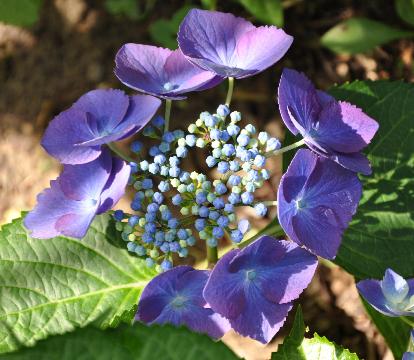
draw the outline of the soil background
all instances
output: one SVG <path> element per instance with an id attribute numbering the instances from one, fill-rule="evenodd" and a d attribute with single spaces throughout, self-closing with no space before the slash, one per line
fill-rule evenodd
<path id="1" fill-rule="evenodd" d="M 59 172 L 59 165 L 45 153 L 38 143 L 49 121 L 57 114 L 69 106 L 82 94 L 95 88 L 115 87 L 126 90 L 113 74 L 114 57 L 118 49 L 126 42 L 153 44 L 148 29 L 151 22 L 168 17 L 185 4 L 201 7 L 195 2 L 154 0 L 155 6 L 145 19 L 139 21 L 109 14 L 102 1 L 84 0 L 45 0 L 41 8 L 39 21 L 28 30 L 0 23 L 0 224 L 19 216 L 21 210 L 28 210 L 34 205 L 36 196 Z M 254 77 L 237 81 L 232 106 L 242 112 L 245 120 L 283 139 L 283 133 L 275 96 L 282 67 L 290 67 L 304 72 L 322 89 L 354 79 L 396 79 L 413 80 L 413 42 L 408 40 L 395 41 L 365 54 L 351 56 L 337 55 L 319 45 L 319 37 L 339 21 L 355 16 L 363 16 L 402 28 L 406 27 L 395 13 L 393 1 L 383 0 L 352 1 L 348 0 L 297 0 L 285 10 L 285 31 L 294 36 L 295 40 L 287 55 L 272 68 Z M 319 267 L 317 275 L 300 300 L 310 332 L 317 332 L 357 353 L 362 359 L 393 359 L 383 340 L 365 314 L 351 276 L 329 262 Z M 172 126 L 183 127 L 195 120 L 197 115 L 204 110 L 213 111 L 225 98 L 226 88 L 224 84 L 202 93 L 191 93 L 188 100 L 174 103 Z M 266 347 L 233 334 L 226 335 L 225 341 L 236 353 L 249 359 L 267 359 L 289 329 L 292 319 L 291 315 L 284 329 L 274 342 Z M 271 185 L 262 188 L 259 197 L 274 198 L 281 173 L 280 160 L 275 160 L 272 165 L 276 174 Z M 230 12 L 254 20 L 236 1 L 218 1 L 218 10 Z M 191 160 L 198 170 L 206 172 L 202 155 L 193 154 Z M 265 224 L 252 218 L 253 225 L 259 227 Z M 268 221 L 275 213 L 270 212 Z"/>

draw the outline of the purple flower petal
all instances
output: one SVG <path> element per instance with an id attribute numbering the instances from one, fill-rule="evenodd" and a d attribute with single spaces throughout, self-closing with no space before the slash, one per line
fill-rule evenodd
<path id="1" fill-rule="evenodd" d="M 414 278 L 406 281 L 399 275 L 390 269 L 387 269 L 383 280 L 369 279 L 358 282 L 357 285 L 358 290 L 365 300 L 378 311 L 385 315 L 393 317 L 406 316 L 414 316 L 414 305 L 411 298 L 414 294 Z"/>
<path id="2" fill-rule="evenodd" d="M 209 276 L 209 271 L 196 270 L 188 266 L 179 266 L 157 276 L 147 285 L 142 294 L 138 306 L 138 310 L 136 319 L 149 324 L 162 324 L 169 323 L 176 326 L 185 325 L 194 331 L 206 333 L 215 338 L 220 338 L 229 328 L 228 322 L 213 311 L 207 304 L 202 295 L 202 290 Z"/>
<path id="3" fill-rule="evenodd" d="M 223 80 L 211 72 L 203 70 L 193 65 L 187 60 L 179 49 L 174 51 L 153 46 L 129 43 L 121 47 L 116 56 L 116 63 L 115 74 L 124 84 L 134 89 L 166 99 L 178 100 L 186 98 L 183 94 L 193 91 L 199 91 L 213 87 Z"/>
<path id="4" fill-rule="evenodd" d="M 317 258 L 295 244 L 284 241 L 279 241 L 267 236 L 263 236 L 242 250 L 233 250 L 222 257 L 215 266 L 204 289 L 203 295 L 213 310 L 227 318 L 234 330 L 245 336 L 251 337 L 264 343 L 269 342 L 283 324 L 288 312 L 292 306 L 291 301 L 296 299 L 308 285 L 314 274 L 317 264 Z"/>
<path id="5" fill-rule="evenodd" d="M 120 167 L 119 160 L 111 157 L 106 150 L 100 157 L 93 161 L 82 165 L 66 165 L 61 175 L 55 180 L 51 182 L 51 187 L 39 194 L 37 205 L 26 217 L 24 222 L 34 238 L 50 238 L 61 235 L 79 238 L 84 237 L 94 217 L 103 206 L 110 208 L 107 199 L 111 198 L 111 205 L 115 205 L 124 191 L 128 178 L 125 174 L 130 172 L 128 165 Z M 103 198 L 102 192 L 106 194 Z M 105 206 L 102 201 L 106 202 Z"/>
<path id="6" fill-rule="evenodd" d="M 259 73 L 277 62 L 288 50 L 293 40 L 291 36 L 287 35 L 284 31 L 273 26 L 256 27 L 244 19 L 236 17 L 230 13 L 192 9 L 184 19 L 180 26 L 178 34 L 178 42 L 181 50 L 188 59 L 201 68 L 214 72 L 222 77 L 244 78 Z"/>
<path id="7" fill-rule="evenodd" d="M 56 116 L 49 125 L 45 132 L 42 143 L 47 152 L 65 164 L 82 164 L 95 160 L 102 152 L 101 145 L 122 139 L 138 131 L 147 124 L 160 106 L 160 100 L 146 95 L 140 95 L 129 97 L 119 90 L 95 90 L 85 94 L 69 109 Z"/>
<path id="8" fill-rule="evenodd" d="M 278 216 L 281 225 L 290 238 L 298 244 L 306 247 L 314 254 L 330 259 L 335 257 L 341 241 L 342 235 L 356 211 L 362 190 L 361 184 L 356 174 L 340 166 L 331 160 L 320 157 L 305 149 L 301 149 L 297 152 L 288 169 L 281 179 L 278 192 Z"/>
<path id="9" fill-rule="evenodd" d="M 403 355 L 402 360 L 414 360 L 414 352 L 405 352 Z"/>
<path id="10" fill-rule="evenodd" d="M 329 95 L 316 89 L 306 76 L 293 70 L 284 69 L 280 82 L 278 92 L 279 109 L 283 120 L 291 132 L 296 135 L 300 133 L 303 137 L 308 147 L 320 155 L 327 157 L 348 169 L 368 175 L 371 171 L 368 160 L 359 152 L 367 146 L 378 129 L 378 123 L 364 113 L 358 108 L 346 102 L 339 102 Z"/>

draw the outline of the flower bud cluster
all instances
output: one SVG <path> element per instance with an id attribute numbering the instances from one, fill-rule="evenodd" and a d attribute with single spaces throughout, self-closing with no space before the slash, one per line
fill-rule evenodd
<path id="1" fill-rule="evenodd" d="M 254 193 L 271 175 L 265 167 L 267 154 L 280 148 L 279 140 L 270 136 L 265 132 L 256 133 L 255 127 L 250 124 L 240 129 L 241 113 L 231 112 L 227 106 L 221 104 L 214 115 L 204 111 L 193 125 L 188 126 L 188 134 L 180 130 L 161 133 L 165 121 L 160 117 L 156 117 L 144 130 L 144 135 L 159 140 L 158 145 L 151 147 L 144 159 L 142 142 L 132 142 L 131 149 L 141 160 L 130 163 L 132 170 L 130 183 L 136 191 L 131 205 L 134 215 L 127 215 L 120 211 L 113 213 L 122 237 L 127 243 L 128 250 L 144 258 L 149 266 L 157 265 L 160 272 L 172 268 L 173 254 L 183 257 L 188 256 L 188 247 L 194 245 L 197 238 L 205 240 L 209 247 L 216 247 L 219 240 L 227 234 L 234 243 L 241 242 L 245 233 L 249 230 L 249 222 L 245 219 L 238 221 L 235 212 L 236 206 L 252 206 L 259 217 L 266 216 L 267 208 L 263 203 L 255 202 Z M 182 169 L 182 160 L 187 157 L 190 148 L 199 148 L 208 150 L 206 161 L 208 166 L 217 170 L 221 177 L 212 181 L 205 175 L 194 171 L 190 172 Z"/>

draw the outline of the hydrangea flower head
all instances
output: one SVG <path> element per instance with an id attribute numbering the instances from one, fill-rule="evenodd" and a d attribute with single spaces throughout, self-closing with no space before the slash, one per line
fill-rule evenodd
<path id="1" fill-rule="evenodd" d="M 186 99 L 183 94 L 188 92 L 205 90 L 214 86 L 221 82 L 222 78 L 209 71 L 205 71 L 195 66 L 186 59 L 180 49 L 174 50 L 147 45 L 129 43 L 122 46 L 118 52 L 115 59 L 116 63 L 115 73 L 121 82 L 130 87 L 139 91 L 162 98 L 174 100 Z"/>
<path id="2" fill-rule="evenodd" d="M 322 257 L 330 259 L 335 257 L 341 241 L 342 235 L 356 211 L 362 192 L 362 187 L 357 174 L 344 168 L 331 160 L 321 157 L 306 149 L 299 149 L 281 180 L 278 191 L 278 216 L 281 226 L 289 237 L 298 244 L 304 246 L 313 253 Z"/>
<path id="3" fill-rule="evenodd" d="M 111 142 L 119 140 L 134 134 L 144 127 L 150 120 L 160 106 L 160 100 L 151 96 L 145 95 L 128 96 L 121 90 L 108 89 L 110 90 L 93 90 L 83 95 L 72 107 L 56 116 L 51 122 L 46 130 L 42 140 L 42 145 L 48 153 L 64 164 L 81 164 L 89 162 L 99 157 L 102 151 L 102 145 Z"/>
<path id="4" fill-rule="evenodd" d="M 185 325 L 192 330 L 198 332 L 206 333 L 210 336 L 217 339 L 222 337 L 229 329 L 229 325 L 227 321 L 211 309 L 203 298 L 202 291 L 207 281 L 209 275 L 209 271 L 196 270 L 189 266 L 178 266 L 161 274 L 154 278 L 145 288 L 139 301 L 136 319 L 148 324 L 162 324 L 169 323 L 176 326 Z"/>
<path id="5" fill-rule="evenodd" d="M 108 150 L 104 150 L 99 158 L 89 163 L 80 165 L 65 165 L 62 174 L 55 180 L 51 181 L 50 187 L 38 195 L 38 202 L 35 208 L 25 218 L 24 223 L 34 238 L 50 238 L 61 235 L 83 239 L 89 226 L 96 214 L 101 214 L 113 207 L 123 195 L 130 175 L 130 167 L 120 159 L 111 157 Z"/>
<path id="6" fill-rule="evenodd" d="M 256 27 L 248 21 L 228 13 L 195 9 L 191 9 L 186 16 L 180 26 L 178 34 L 178 42 L 181 50 L 188 59 L 201 68 L 212 71 L 222 77 L 243 78 L 254 75 L 266 69 L 282 58 L 292 44 L 293 38 L 274 26 L 266 26 Z"/>
<path id="7" fill-rule="evenodd" d="M 360 293 L 365 299 L 369 303 L 378 311 L 385 315 L 393 317 L 406 316 L 414 316 L 414 279 L 405 280 L 404 278 L 391 269 L 387 269 L 382 281 L 373 279 L 363 280 L 357 283 L 357 287 Z"/>
<path id="8" fill-rule="evenodd" d="M 327 157 L 348 169 L 368 175 L 371 173 L 369 161 L 360 151 L 369 144 L 378 129 L 378 123 L 367 115 L 360 109 L 347 102 L 337 101 L 326 93 L 316 90 L 314 86 L 306 76 L 294 70 L 284 69 L 280 82 L 278 92 L 279 109 L 285 124 L 294 135 L 301 134 L 309 148 L 320 155 Z"/>
<path id="9" fill-rule="evenodd" d="M 224 255 L 215 266 L 206 285 L 203 293 L 206 300 L 214 311 L 220 314 L 228 319 L 232 328 L 243 336 L 248 336 L 263 343 L 268 343 L 282 326 L 292 306 L 292 301 L 296 300 L 312 279 L 317 266 L 317 258 L 292 242 L 280 241 L 268 236 L 263 236 L 242 250 L 233 250 Z"/>

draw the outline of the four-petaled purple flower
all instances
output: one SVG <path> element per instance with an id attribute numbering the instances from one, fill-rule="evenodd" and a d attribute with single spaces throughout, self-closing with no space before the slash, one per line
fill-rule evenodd
<path id="1" fill-rule="evenodd" d="M 263 343 L 268 343 L 282 326 L 292 306 L 292 301 L 296 299 L 308 285 L 313 277 L 318 262 L 316 257 L 292 242 L 280 241 L 268 236 L 264 236 L 241 250 L 233 250 L 224 255 L 215 266 L 206 285 L 203 293 L 206 300 L 214 311 L 228 319 L 233 329 L 244 336 L 248 336 Z"/>
<path id="2" fill-rule="evenodd" d="M 104 150 L 100 157 L 89 163 L 80 165 L 65 165 L 62 174 L 55 180 L 51 181 L 50 187 L 38 195 L 38 202 L 35 208 L 26 216 L 24 223 L 34 238 L 50 238 L 61 235 L 77 238 L 83 238 L 95 215 L 104 213 L 114 206 L 123 195 L 130 175 L 130 166 L 120 159 L 111 157 L 109 150 Z"/>
<path id="3" fill-rule="evenodd" d="M 146 95 L 127 96 L 123 91 L 110 89 L 108 90 L 93 90 L 83 95 L 72 107 L 56 116 L 49 125 L 42 140 L 42 144 L 48 153 L 64 164 L 80 164 L 87 163 L 99 157 L 102 151 L 102 145 L 111 142 L 120 140 L 134 134 L 144 127 L 151 119 L 161 104 L 160 100 L 154 97 Z"/>
<path id="4" fill-rule="evenodd" d="M 142 294 L 138 305 L 138 309 L 136 319 L 148 324 L 163 324 L 168 323 L 177 326 L 185 325 L 190 329 L 197 332 L 206 333 L 210 336 L 217 339 L 222 337 L 229 329 L 228 321 L 213 311 L 207 304 L 202 294 L 203 289 L 207 281 L 209 275 L 209 271 L 196 270 L 189 266 L 178 266 L 157 276 L 147 285 Z"/>
<path id="5" fill-rule="evenodd" d="M 284 56 L 292 43 L 293 38 L 282 30 L 272 26 L 266 26 L 256 27 L 248 21 L 228 13 L 193 9 L 188 13 L 179 27 L 178 38 L 179 47 L 183 53 L 191 62 L 204 69 L 212 71 L 222 77 L 245 78 L 256 74 L 271 66 Z"/>
<path id="6" fill-rule="evenodd" d="M 357 283 L 357 287 L 360 293 L 365 299 L 369 303 L 378 311 L 385 315 L 393 317 L 406 316 L 414 316 L 414 279 L 405 280 L 404 278 L 391 269 L 387 269 L 382 281 L 373 279 L 363 280 Z"/>
<path id="7" fill-rule="evenodd" d="M 327 93 L 317 90 L 306 76 L 294 70 L 284 69 L 280 82 L 278 92 L 279 109 L 285 124 L 294 135 L 301 134 L 309 148 L 319 154 L 337 162 L 344 167 L 356 172 L 360 172 L 366 175 L 371 173 L 369 161 L 360 151 L 369 144 L 378 129 L 378 123 L 367 115 L 360 109 L 347 102 L 337 101 Z"/>
<path id="8" fill-rule="evenodd" d="M 331 160 L 321 157 L 306 149 L 299 149 L 281 180 L 278 191 L 278 216 L 280 224 L 288 236 L 299 245 L 303 245 L 313 253 L 322 257 L 330 259 L 335 257 L 340 244 L 342 235 L 356 211 L 361 195 L 362 187 L 357 174 L 344 168 Z"/>
<path id="9" fill-rule="evenodd" d="M 187 98 L 183 94 L 193 91 L 201 91 L 212 87 L 220 83 L 223 79 L 212 72 L 203 70 L 195 66 L 187 60 L 179 49 L 173 51 L 168 49 L 147 45 L 129 43 L 122 46 L 118 52 L 115 59 L 116 63 L 115 73 L 121 82 L 130 87 L 139 91 L 167 99 L 178 100 Z"/>

